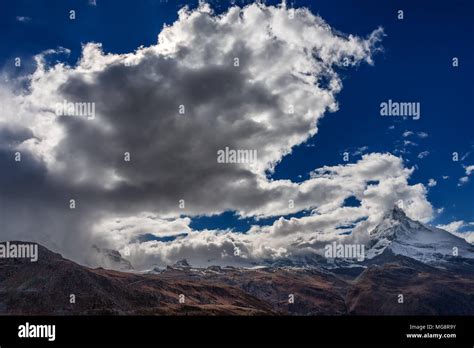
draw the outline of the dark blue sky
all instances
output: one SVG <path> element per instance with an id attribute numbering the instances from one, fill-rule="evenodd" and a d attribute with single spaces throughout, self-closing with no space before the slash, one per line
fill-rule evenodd
<path id="1" fill-rule="evenodd" d="M 343 163 L 342 156 L 343 151 L 355 152 L 357 148 L 368 146 L 366 152 L 393 152 L 402 149 L 403 140 L 410 140 L 418 144 L 403 147 L 410 152 L 403 155 L 408 167 L 418 165 L 410 182 L 427 184 L 431 177 L 439 184 L 429 189 L 428 199 L 437 208 L 445 208 L 433 223 L 447 223 L 453 220 L 474 221 L 474 179 L 462 186 L 458 186 L 459 178 L 465 175 L 464 165 L 474 165 L 474 88 L 473 50 L 474 24 L 472 17 L 474 1 L 428 1 L 330 0 L 308 1 L 287 1 L 295 7 L 305 6 L 321 16 L 332 27 L 342 32 L 365 36 L 381 25 L 386 35 L 382 43 L 384 50 L 374 57 L 375 66 L 362 65 L 358 68 L 340 72 L 345 85 L 338 98 L 340 108 L 338 112 L 326 115 L 320 124 L 318 134 L 305 144 L 298 147 L 278 165 L 272 177 L 276 179 L 286 178 L 298 181 L 308 178 L 308 173 L 318 167 Z M 97 0 L 97 6 L 91 6 L 87 0 L 54 0 L 47 1 L 1 1 L 0 8 L 0 67 L 14 74 L 26 74 L 33 69 L 32 56 L 44 50 L 61 46 L 71 50 L 71 55 L 63 59 L 73 65 L 80 54 L 81 44 L 92 41 L 102 43 L 105 52 L 119 53 L 132 51 L 139 46 L 154 44 L 164 23 L 172 23 L 176 18 L 176 12 L 186 1 L 139 0 L 133 1 Z M 419 120 L 380 117 L 379 104 L 388 99 L 421 103 L 421 116 Z M 192 228 L 233 228 L 246 231 L 249 221 L 238 221 L 231 212 L 218 217 L 194 219 Z M 229 4 L 225 1 L 209 1 L 217 11 L 223 11 Z M 21 69 L 13 69 L 13 59 L 19 55 L 25 63 Z M 452 162 L 452 152 L 457 152 L 464 161 Z M 70 9 L 76 10 L 76 20 L 72 21 L 68 18 Z M 459 67 L 452 68 L 452 57 L 459 57 Z M 404 20 L 397 20 L 398 9 L 404 10 Z M 418 154 L 429 150 L 429 155 L 419 160 Z M 408 130 L 416 134 L 405 138 L 401 135 Z M 28 21 L 18 22 L 17 16 L 30 17 Z M 417 132 L 425 132 L 429 137 L 419 138 Z M 191 1 L 189 6 L 194 7 L 197 1 Z M 361 156 L 356 155 L 351 162 Z M 278 1 L 266 1 L 270 4 Z"/>

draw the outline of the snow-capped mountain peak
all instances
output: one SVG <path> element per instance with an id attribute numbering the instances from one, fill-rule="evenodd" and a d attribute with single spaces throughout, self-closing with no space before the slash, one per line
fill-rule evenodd
<path id="1" fill-rule="evenodd" d="M 182 259 L 174 263 L 172 267 L 175 268 L 191 268 L 191 266 L 187 260 L 186 259 Z"/>
<path id="2" fill-rule="evenodd" d="M 426 225 L 420 222 L 408 218 L 403 210 L 398 207 L 394 207 L 391 211 L 387 212 L 382 220 L 370 234 L 370 239 L 366 257 L 370 259 L 388 250 L 393 253 L 410 257 L 426 263 L 437 264 L 457 258 L 466 258 L 470 259 L 474 258 L 474 247 L 463 239 L 456 236 L 444 230 Z"/>

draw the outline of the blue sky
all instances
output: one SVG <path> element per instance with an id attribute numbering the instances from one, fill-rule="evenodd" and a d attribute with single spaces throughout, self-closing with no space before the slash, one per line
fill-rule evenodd
<path id="1" fill-rule="evenodd" d="M 459 178 L 466 174 L 463 166 L 474 165 L 474 91 L 472 83 L 474 77 L 472 39 L 474 35 L 472 16 L 474 5 L 473 1 L 375 1 L 328 0 L 324 1 L 295 1 L 287 3 L 297 7 L 306 6 L 319 15 L 335 29 L 364 37 L 379 26 L 383 27 L 386 35 L 382 40 L 383 51 L 374 56 L 375 66 L 361 65 L 356 69 L 338 70 L 343 78 L 344 87 L 338 97 L 339 111 L 327 114 L 320 122 L 318 134 L 296 148 L 277 165 L 275 172 L 268 175 L 273 179 L 289 179 L 293 181 L 303 181 L 309 177 L 309 172 L 325 165 L 343 164 L 342 152 L 356 153 L 362 148 L 363 152 L 394 152 L 404 149 L 410 152 L 402 154 L 407 166 L 417 166 L 410 182 L 427 184 L 429 179 L 436 179 L 437 185 L 429 188 L 428 198 L 435 208 L 445 208 L 432 222 L 441 225 L 455 220 L 474 221 L 474 179 L 458 187 Z M 147 46 L 155 43 L 163 24 L 174 22 L 184 1 L 137 0 L 133 2 L 98 0 L 95 7 L 86 1 L 49 1 L 45 2 L 20 0 L 4 2 L 0 6 L 0 27 L 2 34 L 0 49 L 0 65 L 11 74 L 22 75 L 34 70 L 32 56 L 44 50 L 61 46 L 71 50 L 71 55 L 60 58 L 72 65 L 80 55 L 82 42 L 101 42 L 105 52 L 118 53 L 131 52 L 141 45 Z M 233 228 L 244 232 L 253 223 L 268 223 L 273 219 L 267 219 L 257 222 L 253 219 L 240 220 L 230 211 L 220 216 L 195 218 L 190 226 L 194 228 Z M 421 116 L 419 120 L 379 117 L 379 104 L 388 99 L 421 103 Z M 224 11 L 229 4 L 224 1 L 210 1 L 216 11 Z M 21 57 L 24 63 L 21 69 L 13 69 L 14 57 Z M 463 161 L 452 162 L 452 152 L 458 152 Z M 76 20 L 70 21 L 67 13 L 73 8 L 76 12 Z M 452 68 L 452 57 L 459 57 L 459 67 Z M 404 10 L 404 20 L 397 20 L 398 9 Z M 430 153 L 422 159 L 417 156 L 425 150 Z M 400 145 L 406 140 L 413 141 L 416 145 Z M 359 153 L 351 156 L 351 162 L 361 157 Z M 403 136 L 404 131 L 412 131 L 413 135 Z M 417 135 L 422 132 L 429 135 L 423 138 Z M 191 1 L 189 6 L 194 7 L 196 3 Z M 269 0 L 268 4 L 279 3 Z M 18 17 L 26 17 L 21 22 Z"/>

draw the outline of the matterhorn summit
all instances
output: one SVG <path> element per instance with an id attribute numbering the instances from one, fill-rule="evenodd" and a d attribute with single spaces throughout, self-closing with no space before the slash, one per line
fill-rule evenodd
<path id="1" fill-rule="evenodd" d="M 381 222 L 371 231 L 366 256 L 370 259 L 387 252 L 399 255 L 410 257 L 422 262 L 430 264 L 438 265 L 448 262 L 455 262 L 464 259 L 474 259 L 474 246 L 463 239 L 456 236 L 444 230 L 426 225 L 420 222 L 410 219 L 401 208 L 395 206 L 391 211 L 387 212 Z"/>

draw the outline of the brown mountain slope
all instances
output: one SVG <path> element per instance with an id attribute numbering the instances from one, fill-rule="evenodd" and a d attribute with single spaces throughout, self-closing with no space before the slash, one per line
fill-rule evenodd
<path id="1" fill-rule="evenodd" d="M 0 259 L 0 314 L 20 314 L 32 315 L 55 314 L 200 314 L 229 314 L 248 315 L 271 314 L 272 310 L 269 304 L 250 295 L 238 288 L 222 284 L 211 284 L 194 280 L 163 280 L 158 275 L 144 275 L 97 269 L 89 269 L 61 257 L 40 246 L 38 262 L 15 259 Z M 185 304 L 179 303 L 179 294 L 186 294 Z M 70 304 L 70 294 L 75 294 L 76 303 Z"/>
<path id="2" fill-rule="evenodd" d="M 450 272 L 425 265 L 415 260 L 401 256 L 396 256 L 397 262 L 392 262 L 381 265 L 372 265 L 357 278 L 349 290 L 346 300 L 349 314 L 364 315 L 375 315 L 379 314 L 396 315 L 474 315 L 474 278 L 470 275 L 457 275 Z M 399 303 L 400 298 L 399 294 L 403 296 L 403 302 Z"/>
<path id="3" fill-rule="evenodd" d="M 451 314 L 474 315 L 474 276 L 466 274 L 456 274 L 435 268 L 406 257 L 398 256 L 378 265 L 371 265 L 355 279 L 343 278 L 324 270 L 287 268 L 246 269 L 211 267 L 204 269 L 196 269 L 189 267 L 170 267 L 159 274 L 140 274 L 88 268 L 68 260 L 40 246 L 38 261 L 33 263 L 28 260 L 0 259 L 0 314 L 5 315 L 97 315 L 101 314 L 122 315 L 345 315 Z M 185 303 L 179 303 L 179 294 L 185 294 Z M 403 294 L 404 304 L 398 303 L 398 294 Z M 76 303 L 70 303 L 70 294 L 75 294 Z M 294 295 L 294 303 L 289 302 L 290 295 Z"/>
<path id="4" fill-rule="evenodd" d="M 196 276 L 196 271 L 169 269 L 161 274 L 161 279 L 166 280 L 180 279 L 189 280 L 198 276 L 201 282 L 217 284 L 225 284 L 229 286 L 236 287 L 255 297 L 267 302 L 275 312 L 286 314 L 311 315 L 337 315 L 346 313 L 345 297 L 348 284 L 334 275 L 314 270 L 273 268 L 251 269 L 244 269 L 211 267 L 207 269 L 201 269 Z M 294 303 L 290 303 L 290 295 L 294 295 Z"/>

